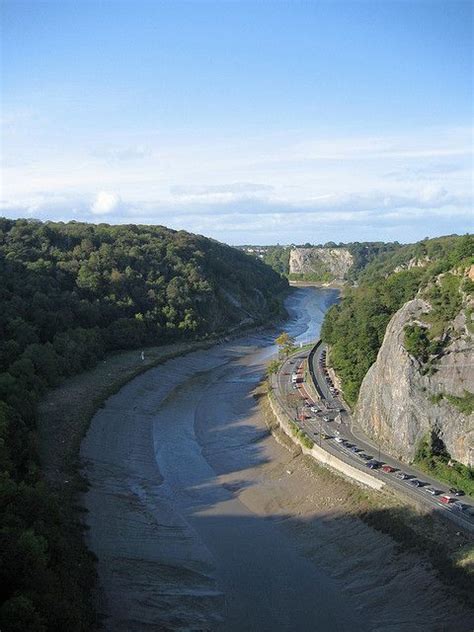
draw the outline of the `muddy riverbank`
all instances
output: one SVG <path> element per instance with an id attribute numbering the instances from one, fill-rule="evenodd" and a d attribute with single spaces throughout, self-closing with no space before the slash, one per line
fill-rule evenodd
<path id="1" fill-rule="evenodd" d="M 170 630 L 281 631 L 386 630 L 468 630 L 468 614 L 444 594 L 443 588 L 425 562 L 412 554 L 400 552 L 395 543 L 343 509 L 358 497 L 352 486 L 310 466 L 305 458 L 277 443 L 271 436 L 253 394 L 271 354 L 274 333 L 254 335 L 168 361 L 133 380 L 107 401 L 105 407 L 96 413 L 81 449 L 91 487 L 84 497 L 89 528 L 88 543 L 97 556 L 101 590 L 100 610 L 106 617 L 106 629 L 115 631 Z M 300 287 L 287 301 L 291 318 L 287 328 L 303 343 L 316 337 L 324 313 L 337 297 L 336 291 Z"/>

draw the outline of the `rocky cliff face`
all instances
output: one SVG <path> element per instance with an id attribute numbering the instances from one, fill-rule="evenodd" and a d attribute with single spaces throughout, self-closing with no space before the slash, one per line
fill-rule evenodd
<path id="1" fill-rule="evenodd" d="M 422 324 L 431 307 L 425 300 L 414 299 L 403 306 L 391 319 L 376 361 L 369 370 L 363 381 L 355 414 L 356 421 L 368 435 L 378 440 L 387 451 L 406 461 L 412 460 L 420 441 L 428 432 L 433 431 L 441 438 L 453 458 L 467 465 L 474 466 L 474 414 L 464 414 L 447 399 L 445 395 L 464 396 L 466 390 L 474 391 L 474 346 L 466 321 L 466 311 L 462 310 L 452 323 L 453 335 L 450 343 L 436 363 L 436 371 L 431 375 L 423 375 L 422 366 L 418 360 L 410 355 L 404 347 L 404 325 L 415 323 Z"/>
<path id="2" fill-rule="evenodd" d="M 322 277 L 326 276 L 327 280 L 333 280 L 342 281 L 353 263 L 353 258 L 349 250 L 342 248 L 294 248 L 290 251 L 289 266 L 289 270 L 290 274 L 320 275 Z"/>

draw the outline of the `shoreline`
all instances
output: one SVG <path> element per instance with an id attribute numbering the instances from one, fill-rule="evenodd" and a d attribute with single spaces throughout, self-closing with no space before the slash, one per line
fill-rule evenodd
<path id="1" fill-rule="evenodd" d="M 347 283 L 342 281 L 340 282 L 335 281 L 327 282 L 310 281 L 298 280 L 288 280 L 290 287 L 314 287 L 324 289 L 336 289 L 342 291 L 343 288 L 346 287 Z"/>
<path id="2" fill-rule="evenodd" d="M 198 350 L 207 349 L 249 335 L 276 328 L 282 323 L 282 318 L 258 325 L 244 325 L 229 330 L 218 335 L 199 340 L 178 342 L 110 353 L 89 370 L 70 377 L 57 387 L 49 390 L 38 404 L 38 440 L 42 471 L 47 481 L 56 488 L 64 488 L 64 476 L 68 477 L 67 482 L 71 488 L 71 478 L 79 474 L 80 465 L 79 460 L 80 444 L 86 433 L 94 415 L 101 409 L 108 398 L 115 394 L 128 383 L 143 373 L 170 360 Z M 144 360 L 140 359 L 143 350 Z"/>

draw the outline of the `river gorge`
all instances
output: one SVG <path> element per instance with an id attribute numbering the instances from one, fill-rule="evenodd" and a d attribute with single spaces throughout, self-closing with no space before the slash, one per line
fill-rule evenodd
<path id="1" fill-rule="evenodd" d="M 350 494 L 351 484 L 329 480 L 311 469 L 305 457 L 276 441 L 269 432 L 254 393 L 274 352 L 275 331 L 252 334 L 165 362 L 129 382 L 96 413 L 80 450 L 90 487 L 83 499 L 87 512 L 88 544 L 97 557 L 100 585 L 99 606 L 107 631 L 183 630 L 255 631 L 355 631 L 359 630 L 402 631 L 464 629 L 467 620 L 453 601 L 446 596 L 432 569 L 413 553 L 402 552 L 390 538 L 337 508 L 344 494 Z M 283 327 L 301 343 L 317 338 L 325 311 L 339 298 L 336 290 L 309 287 L 295 289 L 287 300 L 289 319 Z"/>

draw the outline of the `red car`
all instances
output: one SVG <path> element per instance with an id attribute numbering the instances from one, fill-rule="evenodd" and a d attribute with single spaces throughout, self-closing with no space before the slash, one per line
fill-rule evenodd
<path id="1" fill-rule="evenodd" d="M 445 504 L 449 504 L 454 501 L 454 498 L 451 497 L 447 495 L 443 495 L 441 496 L 440 497 L 440 501 Z"/>
<path id="2" fill-rule="evenodd" d="M 395 468 L 392 467 L 388 465 L 383 465 L 381 469 L 382 469 L 383 472 L 387 473 L 391 473 L 395 471 Z"/>

